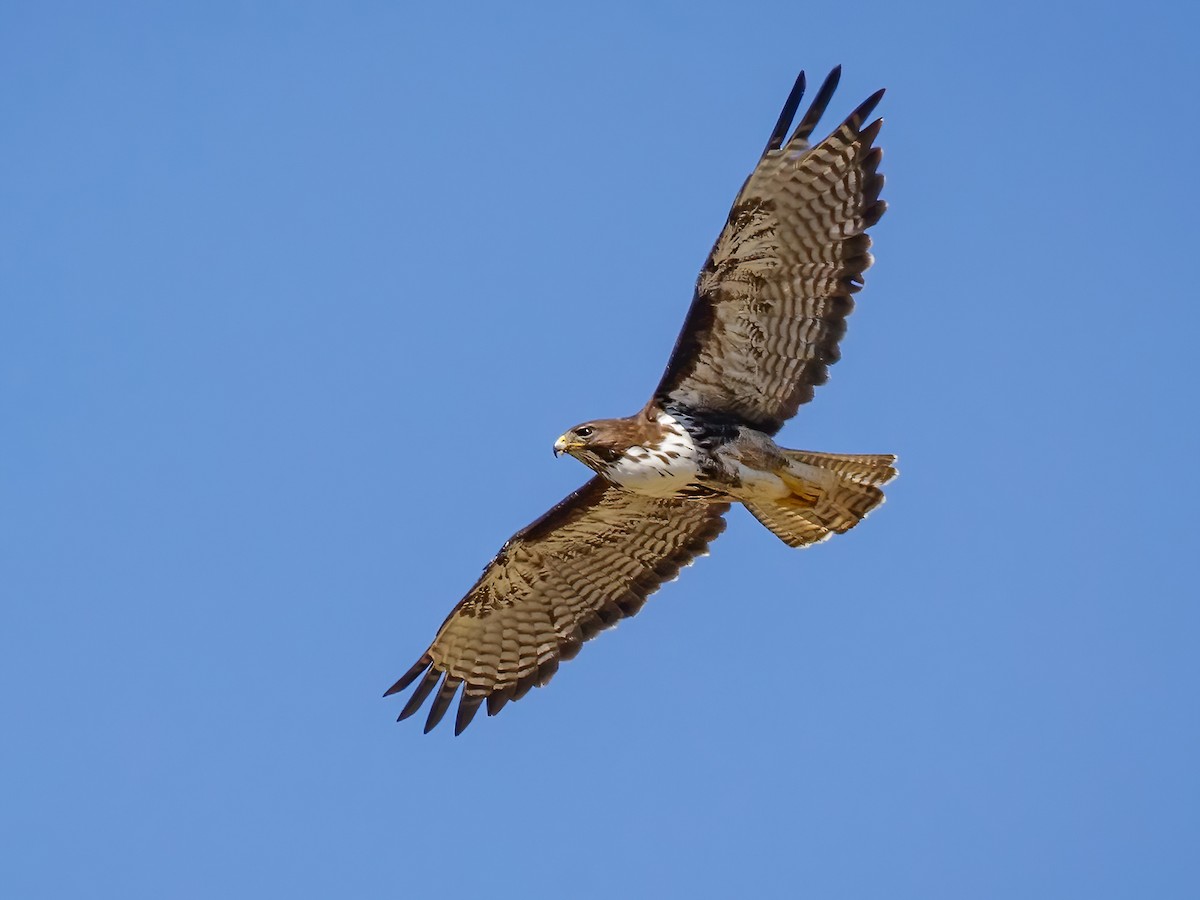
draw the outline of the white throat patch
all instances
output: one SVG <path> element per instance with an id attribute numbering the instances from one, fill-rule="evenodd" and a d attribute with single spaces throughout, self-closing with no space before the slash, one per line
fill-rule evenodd
<path id="1" fill-rule="evenodd" d="M 614 464 L 608 466 L 605 475 L 612 481 L 631 492 L 658 497 L 674 497 L 696 482 L 698 477 L 697 452 L 691 437 L 675 418 L 664 412 L 658 415 L 657 420 L 666 430 L 661 443 L 652 448 L 633 446 Z"/>

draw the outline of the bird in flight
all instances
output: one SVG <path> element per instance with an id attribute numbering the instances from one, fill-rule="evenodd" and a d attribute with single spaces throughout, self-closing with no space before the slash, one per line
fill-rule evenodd
<path id="1" fill-rule="evenodd" d="M 569 660 L 598 632 L 639 611 L 648 596 L 702 554 L 725 527 L 723 516 L 736 501 L 789 546 L 801 548 L 850 529 L 883 500 L 882 486 L 896 476 L 894 455 L 851 455 L 783 449 L 772 438 L 827 379 L 865 270 L 873 263 L 867 231 L 883 215 L 881 150 L 873 146 L 883 120 L 865 124 L 885 91 L 872 94 L 821 142 L 809 140 L 839 81 L 840 66 L 829 74 L 794 130 L 788 134 L 805 92 L 805 74 L 800 72 L 758 163 L 738 195 L 696 283 L 694 297 L 662 379 L 641 411 L 625 418 L 588 420 L 567 430 L 554 443 L 555 455 L 572 455 L 597 475 L 507 541 L 445 621 L 423 656 L 386 692 L 385 697 L 418 683 L 398 719 L 410 717 L 433 695 L 425 732 L 439 724 L 461 687 L 454 732 L 462 733 L 485 700 L 489 716 L 551 679 L 562 660 Z"/>

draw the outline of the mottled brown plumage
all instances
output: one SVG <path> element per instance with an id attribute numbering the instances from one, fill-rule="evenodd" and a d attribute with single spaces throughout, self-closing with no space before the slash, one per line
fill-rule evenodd
<path id="1" fill-rule="evenodd" d="M 694 410 L 730 414 L 766 433 L 774 434 L 827 378 L 827 366 L 839 360 L 838 345 L 853 306 L 852 295 L 861 289 L 864 271 L 873 263 L 865 230 L 882 216 L 887 205 L 878 197 L 885 179 L 877 171 L 882 151 L 871 147 L 882 121 L 862 126 L 882 97 L 882 89 L 863 102 L 840 127 L 813 149 L 806 140 L 827 104 L 840 74 L 840 66 L 828 77 L 811 109 L 787 145 L 779 143 L 787 125 L 782 115 L 765 154 L 735 200 L 726 223 L 699 276 L 692 305 L 655 397 L 663 404 L 680 403 Z"/>
<path id="2" fill-rule="evenodd" d="M 895 476 L 894 456 L 830 454 L 781 448 L 771 438 L 827 378 L 863 275 L 872 262 L 866 229 L 882 216 L 880 151 L 872 146 L 882 122 L 865 123 L 884 92 L 873 95 L 815 147 L 808 141 L 836 86 L 840 69 L 833 70 L 791 135 L 787 136 L 804 92 L 804 74 L 798 78 L 755 170 L 746 181 L 698 279 L 692 303 L 660 384 L 645 407 L 632 417 L 586 421 L 565 432 L 555 444 L 555 454 L 569 453 L 599 474 L 508 541 L 443 624 L 427 652 L 386 694 L 417 685 L 399 718 L 413 715 L 432 695 L 425 731 L 437 725 L 461 691 L 454 731 L 460 733 L 486 701 L 489 716 L 551 678 L 562 660 L 571 659 L 595 633 L 638 611 L 648 596 L 706 549 L 724 527 L 723 516 L 732 502 L 742 502 L 764 525 L 792 547 L 806 546 L 851 528 L 884 499 L 880 487 Z"/>
<path id="3" fill-rule="evenodd" d="M 598 475 L 507 542 L 466 597 L 446 619 L 425 656 L 386 693 L 401 691 L 424 673 L 426 679 L 400 715 L 402 719 L 416 711 L 445 672 L 444 692 L 465 682 L 455 731 L 461 733 L 485 698 L 492 716 L 510 700 L 520 699 L 531 687 L 549 682 L 561 660 L 573 658 L 584 641 L 640 609 L 647 597 L 694 559 L 724 529 L 727 504 L 646 498 L 618 489 Z M 440 715 L 435 707 L 426 723 L 426 731 L 435 726 Z"/>

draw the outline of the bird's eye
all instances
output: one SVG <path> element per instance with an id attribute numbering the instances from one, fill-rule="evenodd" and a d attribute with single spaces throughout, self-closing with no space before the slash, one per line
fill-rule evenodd
<path id="1" fill-rule="evenodd" d="M 589 426 L 584 426 L 576 429 L 576 435 L 582 438 L 586 438 L 590 436 L 593 432 L 593 428 Z"/>

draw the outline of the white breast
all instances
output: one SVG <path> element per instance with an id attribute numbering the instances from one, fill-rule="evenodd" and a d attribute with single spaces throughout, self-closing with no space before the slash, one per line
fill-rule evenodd
<path id="1" fill-rule="evenodd" d="M 626 489 L 636 493 L 659 497 L 673 497 L 696 482 L 699 474 L 696 448 L 690 436 L 672 416 L 662 412 L 656 420 L 668 430 L 661 444 L 651 449 L 640 446 L 631 447 L 618 461 L 607 468 L 606 477 Z"/>

